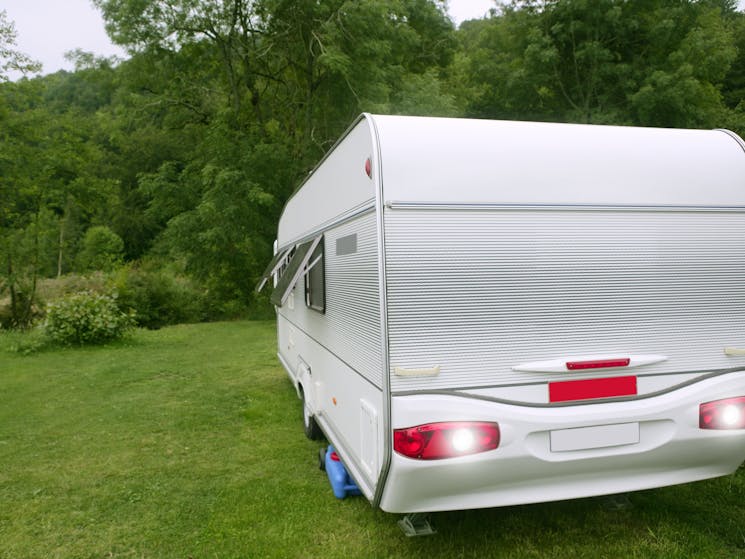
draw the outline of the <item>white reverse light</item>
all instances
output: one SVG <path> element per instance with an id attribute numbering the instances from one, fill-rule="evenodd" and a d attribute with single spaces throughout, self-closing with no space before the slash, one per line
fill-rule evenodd
<path id="1" fill-rule="evenodd" d="M 452 436 L 452 445 L 455 451 L 461 453 L 468 452 L 474 447 L 475 439 L 473 432 L 469 429 L 463 428 L 455 431 Z"/>
<path id="2" fill-rule="evenodd" d="M 725 425 L 729 426 L 733 426 L 739 423 L 741 419 L 741 412 L 738 406 L 734 405 L 729 405 L 723 409 L 721 413 L 722 421 Z"/>

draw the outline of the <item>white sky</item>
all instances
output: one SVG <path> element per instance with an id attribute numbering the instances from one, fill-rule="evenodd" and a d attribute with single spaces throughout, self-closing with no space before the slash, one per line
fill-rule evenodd
<path id="1" fill-rule="evenodd" d="M 112 45 L 104 29 L 103 21 L 99 13 L 88 0 L 0 0 L 0 10 L 5 10 L 9 20 L 14 21 L 17 34 L 17 49 L 43 64 L 42 74 L 52 73 L 62 68 L 72 70 L 73 65 L 64 59 L 64 53 L 78 48 L 102 56 L 118 55 L 124 57 L 124 50 Z M 18 77 L 11 74 L 11 79 Z"/>
<path id="2" fill-rule="evenodd" d="M 88 0 L 0 0 L 0 10 L 6 10 L 9 19 L 15 22 L 18 49 L 44 64 L 42 73 L 52 73 L 60 69 L 72 70 L 72 65 L 64 59 L 64 53 L 77 48 L 103 56 L 119 55 L 124 58 L 125 54 L 121 48 L 112 45 L 105 32 L 101 16 Z M 495 0 L 449 0 L 449 12 L 456 25 L 465 20 L 483 17 L 496 4 Z M 739 0 L 740 9 L 745 8 L 745 0 Z M 17 79 L 19 75 L 10 75 L 11 79 Z"/>

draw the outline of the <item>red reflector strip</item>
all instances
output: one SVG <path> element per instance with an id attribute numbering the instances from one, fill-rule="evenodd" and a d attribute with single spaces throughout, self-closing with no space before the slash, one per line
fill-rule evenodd
<path id="1" fill-rule="evenodd" d="M 549 383 L 549 403 L 559 402 L 629 396 L 637 394 L 637 378 L 633 376 L 555 382 Z"/>
<path id="2" fill-rule="evenodd" d="M 630 363 L 630 358 L 619 358 L 617 359 L 611 359 L 595 360 L 581 361 L 567 362 L 566 366 L 568 370 L 577 370 L 603 368 L 620 367 L 627 367 Z"/>

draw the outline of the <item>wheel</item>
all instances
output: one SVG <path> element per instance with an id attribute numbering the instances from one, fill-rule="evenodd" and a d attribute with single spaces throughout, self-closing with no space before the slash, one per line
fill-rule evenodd
<path id="1" fill-rule="evenodd" d="M 326 469 L 325 461 L 327 449 L 324 447 L 320 449 L 319 450 L 319 468 L 321 471 L 325 471 Z"/>
<path id="2" fill-rule="evenodd" d="M 303 410 L 304 434 L 311 440 L 320 440 L 323 438 L 323 434 L 314 417 L 311 413 L 307 405 L 305 398 L 304 392 L 301 388 L 301 395 Z"/>

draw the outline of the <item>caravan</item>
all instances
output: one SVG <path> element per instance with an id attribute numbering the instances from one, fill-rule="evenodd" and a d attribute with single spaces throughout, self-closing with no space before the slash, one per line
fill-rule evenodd
<path id="1" fill-rule="evenodd" d="M 326 435 L 365 496 L 384 511 L 408 513 L 501 506 L 627 492 L 728 475 L 745 459 L 745 143 L 732 132 L 363 115 L 349 129 L 286 204 L 279 223 L 275 255 L 259 285 L 273 284 L 271 299 L 277 311 L 278 356 L 302 399 L 306 434 L 312 438 Z"/>

